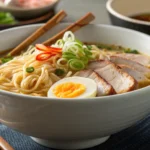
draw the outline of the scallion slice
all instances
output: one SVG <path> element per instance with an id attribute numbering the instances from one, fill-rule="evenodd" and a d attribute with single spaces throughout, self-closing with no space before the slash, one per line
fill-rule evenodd
<path id="1" fill-rule="evenodd" d="M 64 75 L 65 71 L 62 69 L 57 69 L 56 68 L 55 73 L 57 76 L 61 76 Z"/>
<path id="2" fill-rule="evenodd" d="M 83 61 L 76 59 L 72 59 L 68 61 L 69 65 L 72 70 L 77 70 L 75 71 L 81 70 L 85 68 L 85 63 L 84 65 Z"/>
<path id="3" fill-rule="evenodd" d="M 26 72 L 29 73 L 35 72 L 34 71 L 34 67 L 28 67 L 27 69 L 26 67 Z"/>

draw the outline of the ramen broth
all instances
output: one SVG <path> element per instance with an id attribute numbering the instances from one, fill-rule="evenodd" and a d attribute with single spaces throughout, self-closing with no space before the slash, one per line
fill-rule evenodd
<path id="1" fill-rule="evenodd" d="M 148 14 L 143 14 L 135 15 L 130 18 L 132 18 L 137 20 L 146 21 L 150 22 L 150 13 L 146 13 Z"/>

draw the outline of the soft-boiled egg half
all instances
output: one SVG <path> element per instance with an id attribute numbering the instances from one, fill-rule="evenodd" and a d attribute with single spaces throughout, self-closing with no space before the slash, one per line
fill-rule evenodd
<path id="1" fill-rule="evenodd" d="M 52 85 L 48 92 L 48 97 L 53 98 L 82 98 L 95 97 L 97 93 L 97 85 L 95 81 L 91 79 L 82 77 L 69 77 L 60 80 Z"/>

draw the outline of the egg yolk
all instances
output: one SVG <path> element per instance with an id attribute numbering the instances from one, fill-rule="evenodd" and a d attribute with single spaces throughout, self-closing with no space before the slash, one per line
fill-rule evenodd
<path id="1" fill-rule="evenodd" d="M 71 82 L 67 82 L 69 83 L 63 83 L 58 85 L 53 89 L 53 93 L 56 97 L 63 98 L 73 98 L 79 96 L 85 92 L 86 88 L 83 84 Z"/>

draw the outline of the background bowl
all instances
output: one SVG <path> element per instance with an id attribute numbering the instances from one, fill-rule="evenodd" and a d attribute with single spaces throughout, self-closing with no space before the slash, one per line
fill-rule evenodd
<path id="1" fill-rule="evenodd" d="M 5 29 L 19 26 L 32 24 L 39 23 L 43 23 L 50 19 L 50 18 L 54 16 L 54 11 L 51 11 L 47 14 L 43 14 L 45 15 L 35 18 L 21 21 L 17 20 L 18 21 L 14 24 L 0 24 L 0 30 L 4 30 Z"/>
<path id="2" fill-rule="evenodd" d="M 51 11 L 56 5 L 59 1 L 60 0 L 54 0 L 53 2 L 48 5 L 44 6 L 45 7 L 31 8 L 25 8 L 10 6 L 5 6 L 2 4 L 0 4 L 0 11 L 9 12 L 17 19 L 32 19 L 43 15 Z"/>
<path id="3" fill-rule="evenodd" d="M 150 14 L 150 1 L 148 0 L 108 0 L 106 6 L 109 13 L 110 18 L 113 25 L 115 25 L 129 28 L 140 31 L 145 33 L 150 34 L 150 22 L 146 21 L 142 21 L 130 18 L 131 17 L 135 15 L 143 14 L 147 13 Z"/>
<path id="4" fill-rule="evenodd" d="M 79 149 L 93 146 L 105 141 L 112 134 L 122 130 L 136 123 L 150 113 L 150 104 L 149 95 L 150 87 L 123 94 L 87 99 L 77 99 L 79 100 L 71 99 L 54 99 L 29 96 L 11 93 L 6 91 L 0 90 L 0 121 L 9 127 L 32 137 L 37 142 L 43 145 L 53 147 L 51 148 L 74 149 Z M 138 32 L 127 29 L 104 25 L 89 25 L 76 32 L 77 38 L 83 41 L 92 42 L 97 42 L 120 45 L 140 50 L 141 52 L 149 54 L 150 48 L 150 40 L 149 36 Z M 2 50 L 14 47 L 36 30 L 41 25 L 30 25 L 11 29 L 0 32 L 1 39 L 0 40 L 0 49 Z M 58 32 L 69 24 L 60 24 L 52 30 L 48 32 L 36 42 L 42 42 Z"/>

